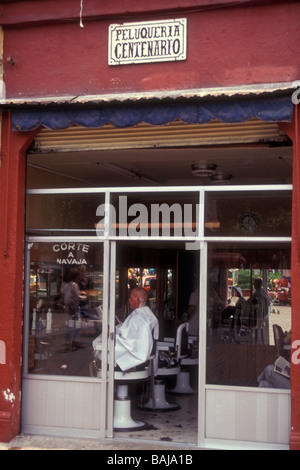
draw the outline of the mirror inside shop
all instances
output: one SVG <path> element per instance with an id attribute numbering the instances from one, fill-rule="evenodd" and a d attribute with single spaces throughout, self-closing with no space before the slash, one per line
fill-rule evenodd
<path id="1" fill-rule="evenodd" d="M 206 305 L 199 295 L 200 282 L 200 251 L 184 251 L 184 244 L 173 246 L 162 243 L 152 246 L 119 241 L 117 245 L 115 291 L 115 325 L 122 324 L 131 311 L 128 300 L 132 289 L 138 286 L 144 288 L 148 295 L 147 304 L 159 321 L 159 345 L 167 339 L 174 341 L 179 325 L 183 322 L 189 322 L 188 343 L 185 357 L 194 361 L 189 369 L 191 383 L 196 389 L 198 378 L 199 336 L 199 318 L 202 330 L 204 323 L 206 329 L 200 340 L 205 341 L 206 359 L 206 380 L 207 384 L 260 387 L 259 376 L 280 356 L 289 360 L 290 350 L 291 306 L 290 245 L 226 244 L 210 243 L 208 249 L 206 279 Z M 102 331 L 103 308 L 103 243 L 47 243 L 31 243 L 30 256 L 30 267 L 28 331 L 28 349 L 27 372 L 35 374 L 93 376 L 94 346 Z M 171 367 L 175 358 L 158 351 L 158 359 L 161 367 Z M 68 299 L 68 288 L 71 284 L 76 286 L 78 303 L 73 305 Z"/>

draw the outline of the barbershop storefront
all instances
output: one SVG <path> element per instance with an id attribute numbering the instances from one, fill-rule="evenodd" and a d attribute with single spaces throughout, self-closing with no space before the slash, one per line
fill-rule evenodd
<path id="1" fill-rule="evenodd" d="M 114 430 L 114 363 L 110 362 L 111 354 L 106 357 L 108 377 L 103 374 L 103 367 L 95 376 L 91 368 L 93 357 L 93 342 L 101 332 L 106 339 L 106 330 L 111 331 L 103 350 L 113 352 L 115 316 L 123 320 L 129 312 L 127 299 L 131 280 L 146 287 L 147 277 L 156 279 L 156 286 L 151 305 L 160 322 L 160 342 L 175 335 L 177 321 L 185 312 L 195 279 L 199 305 L 198 331 L 191 332 L 190 354 L 193 366 L 181 365 L 181 371 L 188 371 L 193 390 L 189 395 L 167 394 L 167 400 L 180 408 L 168 411 L 168 420 L 157 413 L 155 418 L 146 410 L 136 410 L 133 400 L 133 416 L 151 427 L 139 432 L 140 439 L 149 440 L 168 437 L 174 441 L 197 445 L 220 446 L 235 441 L 258 443 L 280 446 L 288 444 L 290 424 L 290 383 L 284 388 L 259 388 L 258 377 L 277 357 L 274 328 L 280 328 L 283 332 L 291 330 L 291 224 L 292 196 L 291 173 L 286 175 L 286 184 L 246 185 L 211 184 L 213 179 L 205 174 L 201 166 L 189 178 L 202 181 L 202 186 L 187 184 L 180 171 L 180 165 L 187 166 L 187 159 L 176 148 L 180 186 L 134 182 L 136 186 L 126 187 L 123 182 L 127 177 L 113 171 L 125 167 L 118 162 L 98 162 L 105 157 L 105 149 L 96 161 L 86 152 L 79 152 L 74 161 L 83 160 L 85 165 L 101 166 L 100 175 L 107 164 L 116 187 L 83 187 L 72 179 L 72 170 L 63 176 L 64 171 L 56 172 L 53 166 L 44 169 L 48 154 L 36 152 L 36 146 L 49 145 L 43 134 L 58 139 L 63 132 L 66 145 L 72 146 L 77 129 L 68 127 L 64 131 L 39 131 L 27 156 L 26 238 L 25 263 L 24 362 L 22 396 L 22 426 L 24 432 L 57 434 L 90 437 L 127 437 L 135 439 L 137 433 L 127 429 L 120 433 Z M 60 294 L 61 285 L 75 267 L 84 277 L 82 289 L 87 296 L 77 317 L 68 315 Z M 247 313 L 240 304 L 254 295 L 254 280 L 260 277 L 271 300 L 265 312 Z M 157 159 L 156 149 L 130 149 L 153 167 Z M 280 156 L 284 145 L 286 159 L 292 162 L 292 147 L 286 134 L 278 131 L 281 141 Z M 175 432 L 180 422 L 185 424 L 192 414 L 193 420 L 188 434 Z M 115 129 L 110 125 L 93 132 L 104 139 L 107 132 L 112 140 Z M 51 165 L 72 159 L 70 147 L 67 152 L 51 159 Z M 12 114 L 12 125 L 25 126 L 22 112 Z M 146 404 L 149 391 L 147 381 L 142 395 L 134 398 Z M 165 127 L 148 126 L 146 131 L 165 134 Z M 278 99 L 279 108 L 292 110 L 288 100 Z M 177 379 L 175 375 L 166 382 L 166 387 L 173 388 Z M 145 132 L 144 125 L 138 124 L 133 128 L 136 134 Z M 65 179 L 66 185 L 55 188 L 57 177 Z M 150 175 L 139 165 L 139 179 Z M 161 170 L 155 174 L 164 178 L 163 163 L 157 163 Z M 81 178 L 87 180 L 92 174 L 81 170 Z M 167 113 L 167 107 L 155 110 L 159 116 Z M 222 145 L 215 155 L 220 157 L 225 150 Z M 53 111 L 56 123 L 58 112 L 63 120 L 62 111 Z M 80 127 L 81 139 L 88 130 Z M 119 148 L 117 152 L 120 159 L 125 149 Z M 163 428 L 163 419 L 168 422 L 168 429 Z M 121 131 L 125 134 L 132 132 L 132 128 Z M 51 170 L 53 185 L 48 184 Z M 188 124 L 181 123 L 181 133 Z M 125 120 L 130 111 L 124 109 Z M 194 150 L 185 146 L 184 152 Z"/>
<path id="2" fill-rule="evenodd" d="M 22 380 L 8 393 L 2 420 L 9 436 L 19 427 L 25 433 L 96 438 L 122 438 L 148 441 L 165 440 L 207 448 L 240 447 L 280 449 L 289 448 L 297 409 L 297 322 L 294 311 L 297 300 L 298 284 L 294 260 L 298 258 L 298 134 L 297 107 L 293 95 L 297 89 L 295 82 L 278 82 L 256 85 L 203 89 L 191 93 L 178 86 L 166 92 L 154 91 L 147 96 L 128 93 L 71 103 L 65 102 L 34 106 L 15 104 L 3 113 L 2 170 L 3 232 L 2 236 L 4 267 L 13 256 L 16 293 L 22 290 L 22 315 Z M 196 328 L 189 331 L 188 351 L 178 364 L 163 363 L 167 373 L 155 376 L 155 381 L 164 384 L 167 407 L 147 407 L 151 386 L 149 378 L 129 384 L 132 419 L 147 424 L 141 430 L 116 427 L 117 406 L 113 396 L 119 384 L 114 369 L 115 327 L 129 315 L 128 295 L 133 284 L 144 287 L 149 295 L 149 305 L 159 322 L 158 352 L 175 339 L 179 321 L 184 320 L 192 290 L 196 299 Z M 175 25 L 169 18 L 163 25 L 143 25 L 118 30 L 115 24 L 110 27 L 108 65 L 111 69 L 130 66 L 119 62 L 127 59 L 132 67 L 143 67 L 137 60 L 149 61 L 147 67 L 159 66 L 162 54 L 183 65 L 186 60 L 187 26 L 191 20 L 189 16 Z M 61 289 L 75 271 L 83 296 L 76 314 L 66 306 Z M 279 356 L 284 357 L 292 367 L 291 378 L 281 370 L 280 381 L 262 385 L 262 374 Z M 22 391 L 19 421 L 9 407 L 18 388 Z M 94 361 L 94 343 L 102 333 L 101 366 Z M 3 366 L 13 363 L 8 334 Z M 21 347 L 21 327 L 11 322 L 12 336 L 19 335 L 17 343 Z M 259 278 L 268 301 L 257 297 Z M 16 274 L 24 249 L 24 275 Z M 188 380 L 189 390 L 177 390 L 183 377 Z M 134 45 L 142 38 L 148 45 Z M 14 273 L 6 267 L 9 280 Z M 16 242 L 22 233 L 24 244 Z M 161 42 L 149 44 L 155 38 Z"/>

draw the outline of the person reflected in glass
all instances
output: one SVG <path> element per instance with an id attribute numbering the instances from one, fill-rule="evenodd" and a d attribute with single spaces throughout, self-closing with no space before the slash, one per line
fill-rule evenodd
<path id="1" fill-rule="evenodd" d="M 199 336 L 199 284 L 196 278 L 193 278 L 192 285 L 192 291 L 189 297 L 188 306 L 185 310 L 184 314 L 181 316 L 180 321 L 188 321 L 189 325 L 189 336 Z"/>
<path id="2" fill-rule="evenodd" d="M 67 274 L 61 288 L 61 294 L 63 299 L 65 310 L 68 316 L 67 325 L 67 332 L 66 336 L 67 340 L 72 340 L 72 346 L 76 347 L 76 343 L 79 338 L 81 324 L 80 305 L 80 301 L 86 301 L 86 295 L 81 293 L 78 282 L 79 282 L 79 274 L 77 268 L 72 268 Z"/>
<path id="3" fill-rule="evenodd" d="M 249 324 L 250 328 L 254 333 L 255 343 L 267 344 L 267 340 L 264 336 L 264 330 L 268 330 L 268 323 L 269 307 L 271 303 L 268 293 L 264 290 L 263 286 L 263 282 L 261 278 L 256 278 L 254 281 L 254 285 L 255 291 L 248 300 L 247 302 L 250 306 L 249 319 Z"/>

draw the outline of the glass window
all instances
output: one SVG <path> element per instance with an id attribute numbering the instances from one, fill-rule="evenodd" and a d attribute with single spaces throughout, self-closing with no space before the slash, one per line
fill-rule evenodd
<path id="1" fill-rule="evenodd" d="M 199 197 L 199 193 L 169 192 L 160 192 L 154 193 L 148 192 L 140 193 L 139 192 L 124 194 L 112 194 L 112 205 L 113 207 L 111 233 L 121 237 L 165 237 L 169 238 L 177 237 L 184 238 L 189 237 L 194 238 L 198 233 L 198 219 Z"/>
<path id="2" fill-rule="evenodd" d="M 97 207 L 104 203 L 104 194 L 99 194 L 74 193 L 70 194 L 31 194 L 27 195 L 26 213 L 26 227 L 27 235 L 41 235 L 45 236 L 68 235 L 83 235 L 96 236 L 97 223 L 99 219 L 97 216 Z M 102 234 L 101 230 L 98 235 Z"/>
<path id="3" fill-rule="evenodd" d="M 233 236 L 237 237 L 246 236 L 262 236 L 266 237 L 271 236 L 291 236 L 292 195 L 291 191 L 256 191 L 214 192 L 206 192 L 205 205 L 205 236 Z"/>
<path id="4" fill-rule="evenodd" d="M 278 356 L 285 357 L 289 362 L 290 352 L 291 309 L 290 246 L 256 246 L 241 246 L 209 244 L 208 265 L 207 320 L 207 384 L 246 386 L 261 386 L 265 374 L 274 375 L 274 362 Z M 289 388 L 289 381 L 276 372 L 270 386 L 276 388 Z M 266 379 L 263 386 L 267 386 Z"/>
<path id="5" fill-rule="evenodd" d="M 28 373 L 81 376 L 90 376 L 89 365 L 93 359 L 92 352 L 92 342 L 101 333 L 102 325 L 103 278 L 103 244 L 58 242 L 56 243 L 33 243 L 31 249 L 30 276 L 29 315 Z"/>

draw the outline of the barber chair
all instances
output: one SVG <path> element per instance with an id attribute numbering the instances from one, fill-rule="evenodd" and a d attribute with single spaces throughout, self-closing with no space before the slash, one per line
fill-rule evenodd
<path id="1" fill-rule="evenodd" d="M 129 384 L 135 382 L 148 380 L 151 375 L 153 368 L 154 353 L 152 353 L 147 362 L 139 366 L 139 370 L 120 371 L 116 370 L 114 372 L 114 377 L 116 388 L 114 403 L 114 431 L 118 432 L 135 431 L 141 430 L 146 427 L 146 423 L 139 421 L 135 421 L 131 416 L 131 399 L 129 395 Z M 97 368 L 95 359 L 90 365 L 90 375 L 92 376 L 101 377 L 101 369 Z M 95 348 L 95 351 L 101 350 L 101 344 Z M 153 350 L 156 349 L 154 345 Z"/>
<path id="2" fill-rule="evenodd" d="M 183 357 L 180 364 L 181 365 L 181 369 L 179 373 L 176 377 L 176 386 L 172 389 L 168 390 L 169 393 L 179 394 L 194 394 L 198 392 L 193 389 L 190 383 L 190 373 L 189 368 L 198 365 L 198 357 Z M 194 341 L 190 336 L 189 343 Z M 194 340 L 197 340 L 196 336 Z"/>
<path id="3" fill-rule="evenodd" d="M 180 364 L 183 358 L 187 358 L 188 342 L 188 321 L 179 325 L 176 332 L 175 342 L 173 350 L 174 353 L 172 359 L 173 364 L 167 367 L 160 367 L 159 364 L 155 375 L 155 379 L 151 382 L 150 391 L 150 399 L 141 407 L 146 411 L 173 411 L 178 410 L 182 407 L 175 403 L 170 403 L 166 400 L 165 391 L 165 383 L 163 379 L 171 376 L 178 375 L 181 370 Z M 172 345 L 167 342 L 162 342 L 157 344 L 157 351 L 163 351 L 172 352 Z"/>
<path id="4" fill-rule="evenodd" d="M 114 431 L 131 431 L 144 429 L 147 423 L 133 420 L 131 416 L 131 399 L 128 392 L 129 383 L 140 381 L 147 380 L 149 376 L 149 367 L 146 367 L 139 371 L 125 372 L 119 371 L 115 371 L 114 376 L 117 387 L 114 402 Z"/>
<path id="5" fill-rule="evenodd" d="M 282 327 L 277 324 L 274 324 L 273 327 L 274 340 L 277 354 L 278 358 L 280 355 L 290 362 L 291 358 L 291 350 L 290 345 L 285 345 L 284 340 L 284 333 L 282 329 Z"/>

